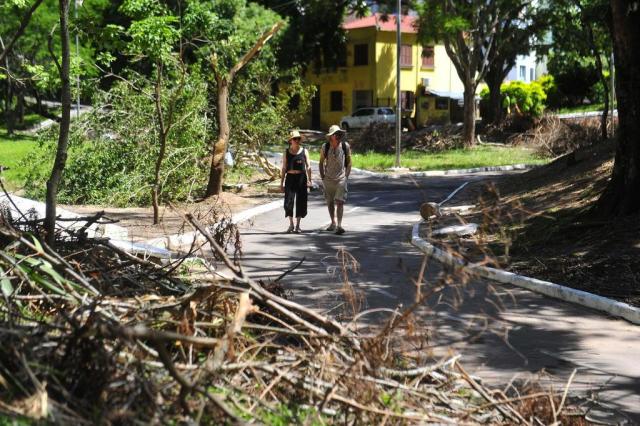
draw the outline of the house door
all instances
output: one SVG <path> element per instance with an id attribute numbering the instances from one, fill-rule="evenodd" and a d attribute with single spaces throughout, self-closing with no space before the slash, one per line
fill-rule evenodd
<path id="1" fill-rule="evenodd" d="M 320 113 L 321 109 L 320 94 L 320 85 L 316 86 L 316 91 L 312 100 L 311 109 L 311 128 L 315 130 L 320 130 L 321 125 L 320 121 L 321 115 Z"/>

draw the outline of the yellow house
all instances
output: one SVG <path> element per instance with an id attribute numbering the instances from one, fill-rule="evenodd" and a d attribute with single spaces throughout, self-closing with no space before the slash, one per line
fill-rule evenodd
<path id="1" fill-rule="evenodd" d="M 309 128 L 326 129 L 332 124 L 340 124 L 340 118 L 351 113 L 358 108 L 370 106 L 396 106 L 396 17 L 390 15 L 386 21 L 379 13 L 368 17 L 346 21 L 343 25 L 348 37 L 346 65 L 332 70 L 322 69 L 319 73 L 310 67 L 306 77 L 308 82 L 315 85 L 317 89 L 310 114 L 302 125 Z M 434 123 L 443 123 L 461 120 L 463 86 L 443 45 L 422 45 L 418 42 L 414 16 L 403 16 L 401 23 L 401 86 L 403 115 L 411 117 L 414 124 L 418 126 Z"/>

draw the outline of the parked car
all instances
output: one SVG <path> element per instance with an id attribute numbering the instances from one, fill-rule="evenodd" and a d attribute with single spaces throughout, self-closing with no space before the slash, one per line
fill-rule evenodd
<path id="1" fill-rule="evenodd" d="M 369 107 L 357 109 L 352 115 L 342 117 L 340 121 L 340 126 L 345 130 L 356 128 L 362 128 L 372 123 L 376 122 L 395 123 L 396 118 L 394 110 L 389 107 Z"/>

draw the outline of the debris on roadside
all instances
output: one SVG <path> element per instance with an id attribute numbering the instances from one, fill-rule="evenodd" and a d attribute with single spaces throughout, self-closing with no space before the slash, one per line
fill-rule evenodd
<path id="1" fill-rule="evenodd" d="M 548 423 L 553 419 L 519 411 L 519 402 L 529 399 L 560 402 L 561 392 L 510 395 L 490 389 L 463 368 L 460 354 L 428 360 L 403 353 L 395 329 L 405 327 L 412 308 L 393 316 L 374 334 L 358 334 L 356 318 L 345 324 L 291 300 L 279 281 L 305 260 L 272 281 L 255 280 L 243 270 L 236 255 L 242 247 L 234 230 L 221 234 L 219 228 L 187 213 L 185 222 L 203 237 L 184 257 L 159 263 L 127 253 L 103 239 L 89 239 L 71 230 L 61 229 L 54 249 L 41 242 L 39 222 L 3 217 L 0 221 L 0 280 L 3 298 L 0 302 L 0 413 L 18 419 L 44 420 L 51 424 L 138 423 L 284 423 L 451 424 L 527 424 Z M 208 262 L 187 262 L 191 255 L 197 253 Z M 559 410 L 552 415 L 562 422 L 567 420 Z M 371 313 L 363 310 L 358 317 Z"/>
<path id="2" fill-rule="evenodd" d="M 462 136 L 462 124 L 452 124 L 450 125 L 431 125 L 405 134 L 403 138 L 403 146 L 419 151 L 428 152 L 438 152 L 457 148 L 461 148 L 465 145 Z"/>

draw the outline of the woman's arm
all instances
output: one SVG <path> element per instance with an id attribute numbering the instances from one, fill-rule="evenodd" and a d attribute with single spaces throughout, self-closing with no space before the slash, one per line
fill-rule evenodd
<path id="1" fill-rule="evenodd" d="M 282 191 L 284 188 L 284 181 L 287 171 L 287 154 L 285 150 L 285 152 L 283 155 L 282 167 L 281 172 L 281 181 L 280 186 Z"/>

